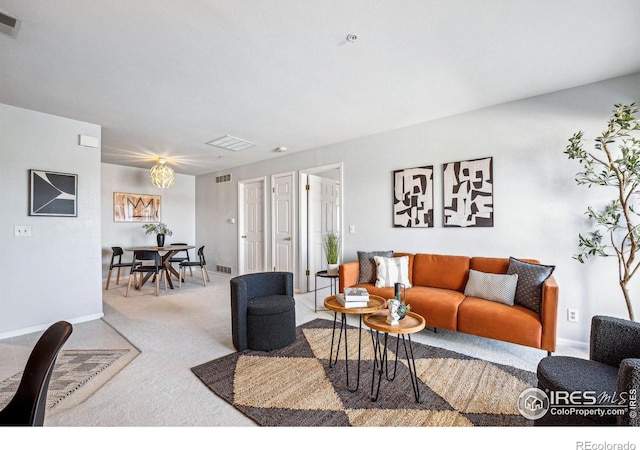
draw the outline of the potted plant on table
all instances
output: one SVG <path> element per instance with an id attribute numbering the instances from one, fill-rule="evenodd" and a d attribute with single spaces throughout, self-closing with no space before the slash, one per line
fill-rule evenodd
<path id="1" fill-rule="evenodd" d="M 327 275 L 338 275 L 338 261 L 340 245 L 340 239 L 338 234 L 331 232 L 325 235 L 323 243 L 323 248 L 324 248 L 328 266 L 327 269 Z"/>
<path id="2" fill-rule="evenodd" d="M 144 228 L 147 234 L 156 234 L 157 244 L 158 247 L 164 247 L 164 241 L 166 235 L 172 236 L 172 232 L 165 223 L 159 222 L 161 223 L 153 224 L 151 223 L 143 225 L 143 230 Z"/>

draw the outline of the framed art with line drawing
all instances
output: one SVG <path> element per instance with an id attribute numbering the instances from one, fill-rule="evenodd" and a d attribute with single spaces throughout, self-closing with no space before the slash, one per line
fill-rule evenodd
<path id="1" fill-rule="evenodd" d="M 138 194 L 114 192 L 114 222 L 159 222 L 161 209 L 161 196 L 157 195 Z"/>

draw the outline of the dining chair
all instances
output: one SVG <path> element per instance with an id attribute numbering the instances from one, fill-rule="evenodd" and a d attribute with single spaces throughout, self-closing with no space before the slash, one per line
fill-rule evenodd
<path id="1" fill-rule="evenodd" d="M 140 274 L 140 281 L 136 283 L 137 288 L 142 288 L 144 276 L 153 276 L 155 280 L 156 296 L 159 296 L 159 288 L 162 277 L 164 276 L 165 282 L 164 286 L 167 290 L 167 274 L 166 268 L 161 262 L 161 257 L 158 251 L 144 250 L 136 250 L 134 252 L 133 265 L 130 271 L 129 279 L 125 296 L 128 297 L 132 279 L 136 278 L 137 274 Z"/>
<path id="2" fill-rule="evenodd" d="M 16 392 L 9 402 L 0 412 L 0 426 L 43 426 L 45 415 L 47 394 L 57 355 L 73 331 L 72 325 L 65 321 L 59 321 L 50 326 L 41 336 L 34 347 L 28 359 Z"/>
<path id="3" fill-rule="evenodd" d="M 206 282 L 210 280 L 208 274 L 206 267 L 206 261 L 204 255 L 204 247 L 206 246 L 202 246 L 197 250 L 198 261 L 184 261 L 180 263 L 180 268 L 179 287 L 181 287 L 182 281 L 186 274 L 186 268 L 189 267 L 190 271 L 194 267 L 200 267 L 203 277 L 203 285 L 206 286 Z"/>
<path id="4" fill-rule="evenodd" d="M 113 252 L 110 263 L 106 285 L 105 290 L 109 289 L 113 268 L 117 268 L 116 285 L 118 285 L 120 276 L 121 268 L 127 268 L 131 269 L 133 262 L 122 262 L 122 255 L 125 253 L 121 247 L 111 247 Z"/>
<path id="5" fill-rule="evenodd" d="M 172 257 L 169 259 L 169 263 L 172 264 L 177 263 L 179 264 L 185 261 L 190 262 L 190 258 L 188 250 L 184 250 L 178 252 Z M 189 245 L 186 243 L 171 243 L 171 245 L 177 245 L 175 246 L 182 245 Z M 190 275 L 193 276 L 193 273 L 191 267 L 189 267 L 190 271 Z M 183 251 L 186 256 L 179 256 L 183 254 L 183 253 Z"/>

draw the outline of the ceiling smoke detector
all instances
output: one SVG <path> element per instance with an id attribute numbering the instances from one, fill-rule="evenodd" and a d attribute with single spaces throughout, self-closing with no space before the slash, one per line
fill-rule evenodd
<path id="1" fill-rule="evenodd" d="M 277 147 L 275 150 L 275 152 L 286 152 L 287 150 L 287 148 L 285 147 Z"/>
<path id="2" fill-rule="evenodd" d="M 14 38 L 16 38 L 22 23 L 22 20 L 11 16 L 7 14 L 0 11 L 0 32 L 8 35 Z"/>
<path id="3" fill-rule="evenodd" d="M 346 36 L 346 40 L 350 42 L 355 42 L 358 38 L 359 37 L 355 34 L 349 34 Z"/>
<path id="4" fill-rule="evenodd" d="M 256 144 L 245 140 L 228 135 L 222 137 L 205 143 L 205 144 L 233 151 L 245 150 L 256 146 Z"/>

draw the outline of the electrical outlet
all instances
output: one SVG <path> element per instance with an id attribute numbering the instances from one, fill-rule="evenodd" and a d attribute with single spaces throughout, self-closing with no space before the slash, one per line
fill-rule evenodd
<path id="1" fill-rule="evenodd" d="M 355 233 L 355 225 L 350 225 L 349 228 L 349 233 Z"/>
<path id="2" fill-rule="evenodd" d="M 578 322 L 578 311 L 574 309 L 568 309 L 567 312 L 567 320 L 573 322 Z"/>
<path id="3" fill-rule="evenodd" d="M 31 226 L 16 226 L 18 225 L 14 226 L 14 236 L 17 237 L 30 237 L 31 235 Z"/>

